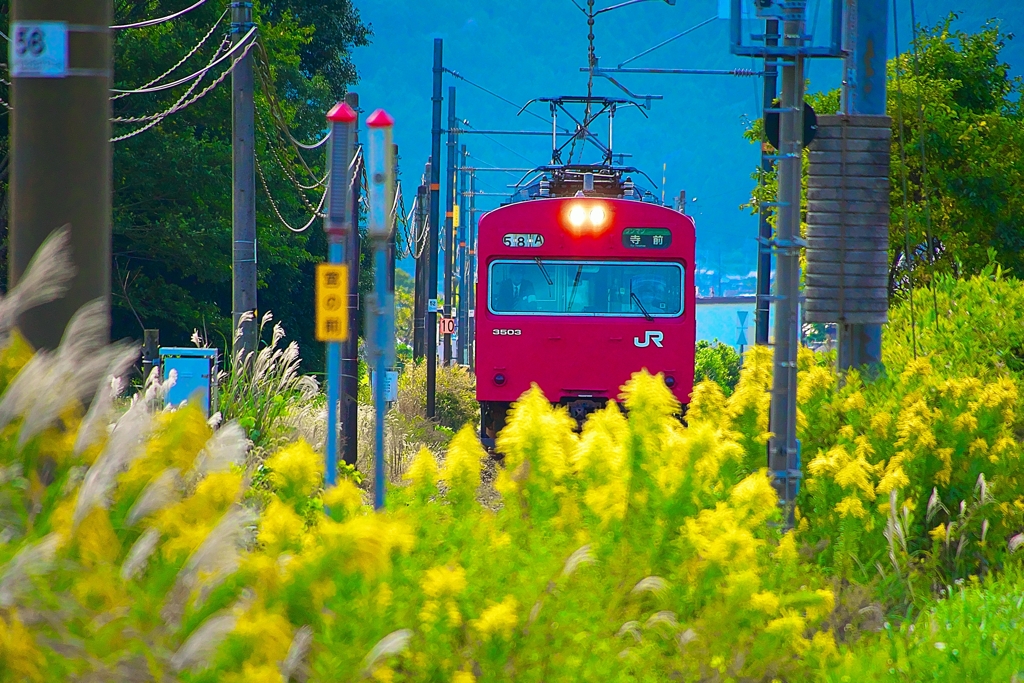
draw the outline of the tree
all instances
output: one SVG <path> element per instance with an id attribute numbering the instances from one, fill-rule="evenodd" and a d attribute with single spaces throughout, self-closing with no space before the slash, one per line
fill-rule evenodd
<path id="1" fill-rule="evenodd" d="M 1010 75 L 1010 66 L 1000 60 L 1000 53 L 1012 35 L 1003 32 L 995 19 L 973 34 L 952 27 L 958 17 L 953 13 L 935 27 L 919 30 L 915 52 L 903 53 L 888 63 L 887 112 L 892 118 L 890 221 L 890 293 L 901 297 L 909 282 L 905 244 L 910 243 L 910 271 L 915 284 L 925 283 L 938 271 L 970 276 L 978 273 L 990 263 L 989 249 L 1012 272 L 1024 272 L 1024 118 L 1019 98 L 1024 92 L 1021 79 Z M 840 107 L 839 89 L 807 96 L 819 114 L 836 114 Z M 755 213 L 759 202 L 774 198 L 776 176 L 770 173 L 754 191 L 750 206 Z M 760 119 L 747 131 L 748 138 L 759 143 L 764 129 Z M 904 191 L 904 168 L 906 172 L 906 195 Z"/>
<path id="2" fill-rule="evenodd" d="M 222 346 L 230 344 L 231 278 L 231 136 L 230 78 L 200 101 L 142 134 L 116 144 L 114 158 L 114 336 L 139 337 L 144 326 L 160 328 L 164 343 L 183 343 L 197 327 Z M 303 233 L 293 233 L 281 224 L 285 221 L 298 228 L 306 224 L 319 202 L 325 146 L 315 151 L 300 150 L 290 139 L 313 141 L 324 134 L 324 114 L 356 78 L 349 56 L 353 46 L 366 44 L 369 34 L 349 0 L 298 0 L 255 4 L 260 43 L 253 50 L 257 73 L 257 217 L 260 313 L 271 310 L 302 348 L 305 359 L 318 365 L 323 352 L 312 336 L 313 265 L 327 250 L 319 219 Z M 174 65 L 213 25 L 226 7 L 221 3 L 210 3 L 171 23 L 115 34 L 116 86 L 127 89 L 146 82 Z M 179 96 L 179 89 L 168 94 L 140 94 L 113 101 L 115 118 L 163 111 Z M 155 0 L 146 3 L 118 2 L 117 20 L 127 22 L 172 12 L 180 3 Z M 210 41 L 174 73 L 186 74 L 204 66 L 225 34 L 226 23 L 212 33 Z M 116 125 L 114 134 L 124 134 L 138 125 Z"/>
<path id="3" fill-rule="evenodd" d="M 196 327 L 219 347 L 231 344 L 231 128 L 230 75 L 198 101 L 147 130 L 114 145 L 113 249 L 113 337 L 141 338 L 143 328 L 159 328 L 163 344 L 185 344 Z M 370 34 L 350 0 L 264 0 L 253 8 L 260 41 L 253 52 L 257 66 L 257 155 L 264 182 L 257 176 L 257 216 L 260 313 L 270 310 L 300 344 L 307 364 L 321 365 L 322 350 L 312 334 L 313 266 L 327 252 L 319 219 L 303 233 L 292 233 L 280 224 L 284 219 L 296 227 L 305 225 L 319 201 L 326 146 L 310 152 L 293 145 L 283 129 L 299 140 L 318 140 L 325 131 L 324 114 L 357 78 L 350 56 L 353 47 L 367 44 Z M 114 32 L 115 89 L 135 89 L 171 69 L 210 31 L 209 39 L 164 80 L 181 77 L 204 68 L 226 45 L 230 18 L 227 2 L 210 2 L 172 21 L 141 29 Z M 111 104 L 114 118 L 144 117 L 168 110 L 190 86 L 186 84 L 167 91 L 116 97 Z M 6 284 L 8 116 L 0 104 L 0 190 L 4 204 L 0 209 L 0 284 Z M 131 23 L 176 12 L 182 8 L 180 0 L 115 1 L 115 23 Z M 231 60 L 210 72 L 192 92 L 197 95 L 229 67 Z M 115 122 L 115 137 L 145 127 L 146 122 Z M 0 98 L 9 102 L 6 85 L 0 86 Z M 7 6 L 3 3 L 0 20 L 7 21 Z"/>

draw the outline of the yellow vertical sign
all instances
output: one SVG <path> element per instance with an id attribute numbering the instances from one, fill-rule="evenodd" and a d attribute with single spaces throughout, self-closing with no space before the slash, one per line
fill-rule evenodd
<path id="1" fill-rule="evenodd" d="M 453 207 L 453 227 L 459 228 L 459 216 L 460 210 L 459 205 L 455 204 Z"/>
<path id="2" fill-rule="evenodd" d="M 338 264 L 319 263 L 316 270 L 316 337 L 318 341 L 331 342 L 346 341 L 348 332 L 348 270 L 346 265 Z"/>

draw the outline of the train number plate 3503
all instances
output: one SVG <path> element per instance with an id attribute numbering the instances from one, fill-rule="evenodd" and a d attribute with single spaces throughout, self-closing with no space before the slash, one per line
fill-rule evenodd
<path id="1" fill-rule="evenodd" d="M 541 247 L 544 243 L 544 237 L 540 234 L 518 233 L 506 233 L 503 238 L 503 244 L 507 247 L 534 248 Z"/>

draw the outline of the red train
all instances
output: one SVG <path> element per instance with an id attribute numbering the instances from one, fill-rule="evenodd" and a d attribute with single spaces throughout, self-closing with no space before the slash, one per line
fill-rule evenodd
<path id="1" fill-rule="evenodd" d="M 634 169 L 556 167 L 544 180 L 521 192 L 512 203 L 485 214 L 479 222 L 475 362 L 482 437 L 490 440 L 502 428 L 509 405 L 536 382 L 551 402 L 565 405 L 580 422 L 589 412 L 618 397 L 622 385 L 639 369 L 664 373 L 666 383 L 683 404 L 689 401 L 694 375 L 695 319 L 694 259 L 695 225 L 690 217 L 655 202 L 650 194 L 639 192 L 626 173 Z"/>

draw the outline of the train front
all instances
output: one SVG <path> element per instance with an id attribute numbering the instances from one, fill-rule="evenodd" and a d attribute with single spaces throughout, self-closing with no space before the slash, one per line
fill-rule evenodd
<path id="1" fill-rule="evenodd" d="M 687 403 L 693 386 L 695 332 L 693 266 L 695 230 L 692 218 L 658 204 L 620 198 L 586 196 L 533 199 L 508 205 L 487 213 L 479 223 L 476 356 L 477 396 L 482 408 L 482 437 L 493 438 L 504 424 L 507 407 L 535 382 L 551 402 L 566 405 L 578 420 L 618 396 L 622 385 L 641 368 L 661 374 L 679 401 Z"/>

